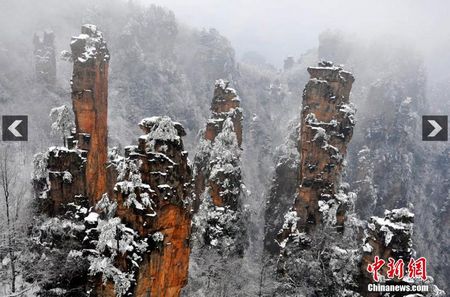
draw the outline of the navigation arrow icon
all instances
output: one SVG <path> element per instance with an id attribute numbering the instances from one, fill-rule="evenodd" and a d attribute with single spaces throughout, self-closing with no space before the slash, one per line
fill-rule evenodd
<path id="1" fill-rule="evenodd" d="M 433 127 L 435 129 L 428 134 L 428 137 L 435 137 L 443 128 L 434 120 L 428 120 L 428 121 Z"/>
<path id="2" fill-rule="evenodd" d="M 2 117 L 2 141 L 28 141 L 28 117 L 25 115 L 6 115 Z"/>
<path id="3" fill-rule="evenodd" d="M 422 116 L 422 141 L 448 141 L 448 116 L 438 115 L 428 115 L 426 116 Z"/>
<path id="4" fill-rule="evenodd" d="M 15 120 L 7 129 L 16 137 L 22 137 L 22 134 L 18 132 L 16 128 L 24 121 L 20 120 Z"/>

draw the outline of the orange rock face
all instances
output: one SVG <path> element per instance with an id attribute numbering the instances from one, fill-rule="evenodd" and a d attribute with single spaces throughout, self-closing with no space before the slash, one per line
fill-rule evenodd
<path id="1" fill-rule="evenodd" d="M 34 185 L 39 198 L 41 211 L 52 217 L 66 215 L 67 207 L 89 209 L 75 219 L 82 220 L 86 227 L 86 240 L 79 244 L 94 252 L 89 258 L 107 259 L 109 264 L 89 274 L 89 283 L 83 285 L 91 296 L 101 297 L 130 296 L 174 297 L 180 295 L 181 289 L 187 284 L 190 251 L 191 219 L 192 174 L 182 140 L 185 132 L 182 126 L 166 117 L 146 118 L 139 124 L 146 134 L 140 137 L 137 146 L 126 147 L 125 156 L 108 159 L 107 130 L 108 63 L 109 54 L 101 33 L 93 25 L 83 25 L 81 35 L 73 38 L 71 46 L 74 63 L 72 82 L 72 98 L 75 117 L 76 131 L 68 140 L 68 148 L 52 148 L 35 164 L 45 168 L 46 173 L 35 177 Z M 113 237 L 104 241 L 110 243 L 114 241 L 117 245 L 99 248 L 100 236 L 107 236 L 113 233 Z M 115 205 L 112 209 L 97 207 L 106 201 L 108 206 Z M 131 236 L 133 243 L 121 241 L 124 236 Z M 119 249 L 119 244 L 128 244 L 126 249 Z"/>
<path id="2" fill-rule="evenodd" d="M 191 233 L 191 213 L 192 173 L 188 165 L 187 154 L 183 149 L 182 136 L 186 134 L 180 124 L 172 122 L 168 117 L 154 117 L 143 120 L 140 126 L 147 134 L 140 137 L 138 146 L 127 147 L 125 158 L 121 165 L 128 164 L 123 172 L 126 178 L 119 178 L 114 190 L 114 195 L 117 206 L 116 216 L 121 218 L 123 223 L 137 231 L 140 238 L 149 238 L 150 242 L 149 252 L 144 253 L 135 277 L 136 282 L 132 290 L 134 296 L 179 296 L 182 288 L 187 284 L 190 250 L 189 241 Z M 99 281 L 95 290 L 98 296 L 116 296 L 112 282 L 108 281 L 105 285 Z M 130 271 L 133 267 L 129 261 L 122 261 L 124 257 L 119 257 L 116 261 L 116 266 L 122 271 Z M 169 131 L 168 138 L 160 137 Z"/>
<path id="3" fill-rule="evenodd" d="M 301 169 L 299 175 L 299 186 L 294 208 L 298 215 L 298 226 L 302 229 L 306 229 L 320 223 L 322 218 L 319 208 L 319 201 L 327 201 L 334 198 L 339 184 L 343 160 L 346 154 L 347 145 L 351 138 L 354 124 L 353 115 L 354 111 L 349 102 L 350 91 L 354 78 L 349 72 L 345 72 L 340 68 L 328 64 L 308 68 L 311 77 L 305 88 L 303 96 L 302 124 L 299 140 L 299 147 L 301 158 Z M 338 209 L 336 214 L 337 225 L 343 225 L 345 218 L 345 206 L 341 205 Z"/>
<path id="4" fill-rule="evenodd" d="M 73 110 L 75 114 L 76 134 L 88 134 L 89 136 L 85 149 L 88 150 L 86 169 L 87 190 L 87 194 L 93 204 L 100 199 L 103 193 L 107 191 L 107 179 L 106 166 L 108 150 L 107 143 L 107 119 L 108 75 L 109 53 L 101 33 L 92 25 L 83 25 L 82 32 L 78 37 L 73 37 L 71 44 L 72 56 L 74 63 L 72 81 L 72 94 Z"/>

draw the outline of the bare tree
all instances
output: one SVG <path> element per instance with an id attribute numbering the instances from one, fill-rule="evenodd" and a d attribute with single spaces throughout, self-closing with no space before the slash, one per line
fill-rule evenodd
<path id="1" fill-rule="evenodd" d="M 9 264 L 11 271 L 11 279 L 10 281 L 12 293 L 16 292 L 16 276 L 18 275 L 16 263 L 17 258 L 16 256 L 16 252 L 18 245 L 16 232 L 17 228 L 16 224 L 18 220 L 21 202 L 27 187 L 21 187 L 17 185 L 18 177 L 18 173 L 17 167 L 12 164 L 13 160 L 9 148 L 5 148 L 0 151 L 0 197 L 2 197 L 5 204 L 6 220 L 6 231 L 7 245 L 3 247 L 9 259 Z"/>

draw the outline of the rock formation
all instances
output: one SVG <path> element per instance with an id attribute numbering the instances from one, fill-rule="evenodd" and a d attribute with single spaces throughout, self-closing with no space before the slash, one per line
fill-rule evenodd
<path id="1" fill-rule="evenodd" d="M 374 282 L 373 276 L 367 269 L 369 264 L 373 263 L 375 256 L 379 257 L 386 263 L 378 273 L 387 279 L 387 272 L 388 268 L 387 264 L 390 257 L 396 260 L 402 259 L 406 265 L 406 267 L 412 255 L 412 236 L 414 215 L 405 208 L 385 212 L 385 218 L 374 217 L 376 216 L 371 217 L 368 223 L 367 234 L 363 247 L 363 254 L 361 264 L 361 270 L 363 277 L 362 285 L 360 287 L 365 296 L 379 296 L 379 293 L 371 293 L 367 292 L 367 285 Z M 399 279 L 394 279 L 393 281 L 399 282 Z"/>
<path id="2" fill-rule="evenodd" d="M 428 290 L 425 296 L 444 296 L 445 292 L 439 289 L 433 282 L 433 277 L 428 275 L 427 268 L 426 259 L 419 256 L 414 259 L 415 253 L 413 246 L 413 236 L 414 215 L 406 208 L 400 208 L 402 209 L 386 210 L 384 214 L 384 218 L 374 216 L 370 218 L 367 225 L 366 234 L 362 248 L 362 259 L 360 263 L 361 278 L 359 286 L 360 292 L 363 296 L 372 297 L 382 296 L 381 292 L 374 292 L 368 291 L 368 284 L 378 284 L 385 285 L 396 284 L 409 285 L 428 284 Z M 401 296 L 416 293 L 420 296 L 424 296 L 420 290 L 416 292 L 410 292 L 401 294 Z"/>
<path id="3" fill-rule="evenodd" d="M 221 144 L 219 140 L 215 145 L 216 138 L 221 132 L 223 137 L 229 137 L 229 139 L 221 139 L 224 145 L 229 145 L 233 151 L 231 152 L 233 160 L 222 160 L 225 162 L 231 161 L 231 166 L 236 166 L 239 161 L 240 152 L 242 141 L 242 111 L 240 107 L 240 100 L 235 90 L 229 87 L 229 82 L 222 80 L 217 80 L 215 86 L 214 94 L 211 106 L 212 115 L 208 121 L 201 141 L 199 153 L 195 156 L 195 192 L 196 196 L 195 209 L 197 211 L 201 203 L 201 198 L 207 186 L 214 205 L 221 207 L 225 205 L 236 211 L 238 204 L 237 198 L 240 192 L 240 185 L 241 175 L 239 167 L 232 171 L 222 170 L 220 162 L 214 166 L 209 162 L 214 161 L 211 155 L 214 146 L 219 147 Z M 222 183 L 228 178 L 231 185 Z M 223 153 L 226 153 L 222 146 Z"/>
<path id="4" fill-rule="evenodd" d="M 298 219 L 296 223 L 300 230 L 308 231 L 325 220 L 335 225 L 342 227 L 344 223 L 347 204 L 345 196 L 339 190 L 341 170 L 348 144 L 352 136 L 354 121 L 354 108 L 349 102 L 350 91 L 354 79 L 351 73 L 344 71 L 328 62 L 321 62 L 318 67 L 312 67 L 308 68 L 311 78 L 304 89 L 299 142 L 299 149 L 301 158 L 298 182 L 298 190 L 293 209 L 296 213 Z"/>
<path id="5" fill-rule="evenodd" d="M 190 277 L 189 284 L 185 291 L 187 296 L 194 296 L 201 295 L 204 288 L 208 287 L 208 295 L 214 296 L 226 291 L 230 294 L 238 293 L 241 280 L 235 275 L 230 275 L 229 271 L 238 271 L 242 268 L 240 262 L 248 242 L 247 233 L 247 220 L 248 215 L 242 203 L 242 196 L 245 192 L 241 176 L 241 165 L 240 161 L 242 138 L 242 111 L 239 105 L 240 101 L 235 90 L 228 86 L 228 82 L 217 80 L 215 86 L 214 95 L 211 108 L 213 116 L 208 120 L 199 149 L 195 157 L 196 195 L 198 210 L 194 216 L 192 248 L 192 257 L 196 259 L 190 269 Z M 212 285 L 210 278 L 213 274 L 215 277 Z"/>
<path id="6" fill-rule="evenodd" d="M 292 206 L 293 201 L 296 193 L 298 182 L 298 173 L 300 158 L 298 150 L 298 137 L 300 129 L 297 121 L 292 121 L 289 126 L 291 132 L 285 140 L 284 144 L 280 147 L 282 151 L 276 160 L 276 166 L 266 206 L 264 218 L 265 218 L 264 235 L 264 250 L 269 253 L 268 257 L 271 258 L 279 253 L 279 246 L 276 240 L 277 235 L 283 225 L 283 220 L 284 216 Z"/>
<path id="7" fill-rule="evenodd" d="M 298 296 L 298 294 L 328 296 L 346 296 L 357 289 L 358 253 L 354 240 L 347 234 L 337 233 L 336 229 L 343 231 L 346 210 L 352 205 L 354 194 L 349 192 L 345 184 L 341 183 L 340 176 L 348 143 L 351 139 L 354 123 L 354 108 L 349 102 L 350 89 L 354 80 L 352 74 L 334 66 L 331 62 L 321 62 L 318 67 L 309 67 L 308 71 L 311 77 L 304 89 L 300 127 L 294 141 L 298 142 L 299 155 L 291 154 L 290 161 L 279 164 L 281 173 L 288 174 L 294 172 L 288 166 L 293 163 L 292 158 L 300 155 L 298 175 L 294 180 L 297 190 L 293 207 L 284 216 L 284 222 L 277 237 L 280 254 L 277 262 L 269 261 L 268 266 L 277 269 L 276 278 L 281 285 L 268 290 L 270 294 L 286 296 Z M 266 236 L 272 236 L 273 225 L 276 221 L 272 219 L 272 225 L 266 225 Z M 270 243 L 270 238 L 265 241 L 266 250 L 273 253 L 276 249 Z M 283 196 L 289 193 L 289 188 L 285 193 L 276 186 L 272 189 Z M 288 140 L 286 146 L 292 150 L 296 146 Z M 278 207 L 284 207 L 279 202 Z M 345 247 L 340 242 L 345 241 Z M 271 195 L 271 202 L 275 198 Z"/>
<path id="8" fill-rule="evenodd" d="M 110 201 L 106 194 L 95 210 L 104 216 L 99 221 L 99 225 L 104 224 L 102 228 L 97 227 L 100 231 L 99 238 L 108 233 L 104 226 L 110 224 L 112 220 L 120 218 L 120 222 L 135 232 L 134 247 L 113 258 L 115 247 L 109 247 L 102 251 L 102 257 L 95 256 L 94 264 L 109 255 L 112 265 L 111 269 L 118 268 L 130 283 L 125 292 L 131 292 L 133 296 L 175 296 L 179 296 L 182 288 L 186 285 L 190 250 L 189 244 L 191 225 L 191 190 L 192 174 L 187 162 L 187 153 L 183 149 L 182 137 L 185 133 L 182 126 L 166 117 L 151 117 L 141 121 L 140 126 L 146 134 L 140 137 L 138 145 L 127 147 L 125 157 L 115 156 L 110 165 L 118 172 L 117 182 L 114 188 L 114 198 Z M 92 272 L 99 277 L 95 287 L 96 296 L 116 296 L 120 293 L 121 281 L 113 276 L 114 272 L 103 271 L 94 267 Z M 116 205 L 116 217 L 111 219 L 105 216 L 112 202 Z"/>
<path id="9" fill-rule="evenodd" d="M 54 43 L 55 37 L 54 33 L 51 31 L 44 31 L 41 37 L 39 34 L 35 34 L 33 38 L 33 43 L 34 49 L 33 53 L 34 57 L 36 79 L 49 85 L 53 85 L 56 80 L 56 62 L 55 47 Z"/>
<path id="10" fill-rule="evenodd" d="M 77 200 L 88 198 L 91 205 L 95 204 L 107 190 L 107 174 L 106 170 L 107 154 L 107 106 L 108 68 L 109 54 L 101 32 L 92 25 L 83 25 L 81 35 L 72 38 L 71 46 L 74 65 L 72 81 L 72 99 L 76 130 L 68 139 L 68 148 L 50 148 L 46 161 L 48 173 L 49 187 L 46 186 L 45 180 L 40 180 L 40 185 L 35 184 L 39 192 L 45 190 L 45 196 L 52 198 L 48 200 L 40 200 L 43 204 L 43 211 L 51 215 L 64 214 L 66 204 Z"/>
<path id="11" fill-rule="evenodd" d="M 107 153 L 107 112 L 108 66 L 109 54 L 101 32 L 91 25 L 83 25 L 81 35 L 73 38 L 71 44 L 74 67 L 72 82 L 72 97 L 76 129 L 68 141 L 68 147 L 51 147 L 47 153 L 37 155 L 35 159 L 34 185 L 40 213 L 49 216 L 37 228 L 37 249 L 51 247 L 46 258 L 36 260 L 43 270 L 50 269 L 56 270 L 42 288 L 42 294 L 49 297 L 55 290 L 77 292 L 78 296 L 164 296 L 179 296 L 187 281 L 190 249 L 191 219 L 192 174 L 182 140 L 186 134 L 182 125 L 166 117 L 144 118 L 139 125 L 145 134 L 139 137 L 138 145 L 125 147 L 125 156 L 120 156 L 116 148 Z M 59 261 L 73 263 L 72 274 L 59 273 L 55 265 Z"/>
<path id="12" fill-rule="evenodd" d="M 73 38 L 71 43 L 72 59 L 74 61 L 72 81 L 72 94 L 73 110 L 75 115 L 76 133 L 75 139 L 81 149 L 88 151 L 86 167 L 86 180 L 88 180 L 86 193 L 92 204 L 99 200 L 106 191 L 107 187 L 106 174 L 106 166 L 108 150 L 107 145 L 107 120 L 108 106 L 107 102 L 108 92 L 108 69 L 110 56 L 101 32 L 94 25 L 84 25 L 82 28 L 82 34 Z"/>

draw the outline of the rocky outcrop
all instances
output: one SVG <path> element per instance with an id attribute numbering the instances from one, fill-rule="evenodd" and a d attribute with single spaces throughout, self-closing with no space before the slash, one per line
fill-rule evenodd
<path id="1" fill-rule="evenodd" d="M 35 166 L 41 166 L 44 172 L 40 177 L 33 180 L 35 189 L 38 196 L 39 212 L 44 213 L 52 217 L 65 214 L 68 204 L 75 202 L 87 206 L 86 195 L 86 179 L 85 175 L 86 163 L 86 152 L 76 149 L 70 149 L 59 147 L 52 147 L 44 154 L 39 154 L 39 158 L 35 157 Z"/>
<path id="2" fill-rule="evenodd" d="M 35 158 L 34 184 L 40 213 L 48 216 L 36 227 L 38 234 L 37 249 L 51 247 L 47 258 L 36 260 L 43 269 L 55 269 L 55 262 L 77 263 L 74 274 L 51 272 L 56 277 L 42 287 L 42 294 L 49 297 L 53 291 L 64 292 L 76 292 L 77 296 L 165 296 L 179 296 L 187 281 L 190 255 L 192 174 L 182 140 L 186 134 L 183 126 L 167 117 L 153 117 L 142 120 L 139 125 L 145 134 L 138 138 L 138 145 L 125 147 L 125 156 L 120 156 L 116 148 L 107 153 L 107 110 L 108 66 L 109 54 L 101 33 L 92 25 L 83 25 L 81 35 L 73 38 L 71 44 L 74 67 L 72 82 L 72 97 L 76 129 L 68 140 L 68 147 L 53 147 L 43 154 L 38 154 Z"/>
<path id="3" fill-rule="evenodd" d="M 107 172 L 106 168 L 107 156 L 107 108 L 108 68 L 109 54 L 101 32 L 92 25 L 83 25 L 81 34 L 77 37 L 73 37 L 71 43 L 73 63 L 72 94 L 73 109 L 75 114 L 75 124 L 76 128 L 72 136 L 68 137 L 68 148 L 52 147 L 47 153 L 45 162 L 48 172 L 48 182 L 44 179 L 34 181 L 37 192 L 49 199 L 40 201 L 42 211 L 52 216 L 64 214 L 65 206 L 69 203 L 82 199 L 89 199 L 90 204 L 94 205 L 107 190 Z"/>
<path id="4" fill-rule="evenodd" d="M 33 53 L 34 57 L 35 71 L 36 79 L 40 82 L 42 82 L 48 85 L 53 85 L 56 81 L 56 65 L 55 44 L 54 46 L 55 36 L 52 31 L 45 31 L 41 34 L 34 34 L 33 41 L 34 50 Z"/>
<path id="5" fill-rule="evenodd" d="M 194 208 L 197 211 L 201 203 L 201 198 L 207 186 L 214 205 L 221 207 L 225 205 L 236 211 L 238 205 L 237 198 L 240 192 L 241 173 L 239 168 L 236 168 L 239 162 L 242 142 L 242 111 L 240 107 L 240 100 L 235 90 L 228 86 L 229 82 L 222 80 L 217 80 L 215 86 L 214 94 L 211 106 L 211 116 L 206 125 L 201 142 L 199 152 L 195 157 L 195 188 L 196 200 Z M 223 160 L 212 166 L 211 161 L 214 161 L 210 154 L 215 152 L 217 153 L 229 153 L 231 160 Z M 233 170 L 223 170 L 221 162 L 228 162 L 227 166 L 234 166 Z M 222 144 L 228 146 L 232 151 L 226 152 L 225 148 Z M 221 139 L 216 142 L 216 138 L 221 134 Z M 221 149 L 223 152 L 218 152 L 217 149 Z M 216 146 L 216 152 L 212 149 Z M 224 180 L 228 180 L 226 185 Z"/>
<path id="6" fill-rule="evenodd" d="M 71 44 L 73 65 L 72 88 L 72 100 L 75 117 L 75 131 L 68 139 L 68 148 L 51 147 L 45 156 L 41 156 L 40 165 L 48 171 L 48 177 L 35 179 L 34 183 L 35 189 L 39 196 L 46 198 L 38 200 L 40 205 L 40 211 L 53 216 L 64 214 L 67 203 L 88 199 L 92 206 L 107 190 L 107 173 L 106 169 L 107 155 L 107 116 L 108 68 L 109 54 L 101 33 L 94 25 L 83 25 L 81 29 L 82 33 L 78 36 L 72 38 Z M 47 43 L 54 38 L 47 34 L 44 39 Z"/>
<path id="7" fill-rule="evenodd" d="M 213 296 L 219 295 L 226 291 L 234 296 L 242 285 L 242 279 L 234 275 L 230 275 L 229 271 L 240 271 L 242 258 L 248 242 L 247 234 L 248 214 L 242 204 L 242 200 L 245 190 L 241 175 L 242 112 L 239 106 L 240 102 L 235 90 L 228 86 L 228 82 L 217 80 L 215 86 L 214 97 L 212 103 L 212 116 L 208 121 L 197 153 L 195 157 L 196 195 L 198 209 L 194 216 L 193 224 L 192 257 L 195 259 L 190 267 L 190 275 L 189 284 L 184 291 L 187 296 L 201 296 L 208 287 L 207 294 Z M 209 278 L 214 275 L 214 282 Z"/>
<path id="8" fill-rule="evenodd" d="M 428 284 L 428 291 L 424 296 L 445 296 L 445 292 L 441 290 L 433 284 L 434 280 L 428 273 L 426 259 L 418 256 L 413 248 L 413 239 L 414 215 L 406 208 L 400 208 L 402 209 L 386 210 L 384 214 L 384 218 L 374 216 L 369 219 L 365 233 L 366 235 L 362 249 L 362 257 L 360 269 L 361 277 L 359 286 L 360 292 L 363 296 L 372 297 L 385 296 L 379 292 L 368 291 L 368 284 L 379 284 L 386 285 L 397 284 L 408 285 L 417 284 Z M 419 296 L 423 296 L 421 291 L 411 292 L 405 293 L 399 293 L 399 296 L 404 296 L 415 293 Z"/>
<path id="9" fill-rule="evenodd" d="M 298 174 L 300 158 L 298 150 L 298 137 L 300 129 L 297 121 L 292 121 L 289 127 L 291 132 L 285 140 L 284 144 L 278 148 L 279 152 L 279 156 L 277 156 L 275 170 L 265 210 L 264 241 L 264 250 L 269 253 L 269 257 L 279 254 L 279 246 L 276 240 L 278 233 L 283 225 L 283 220 L 284 216 L 289 210 L 295 197 L 298 183 Z"/>
<path id="10" fill-rule="evenodd" d="M 121 223 L 135 231 L 136 248 L 131 248 L 111 259 L 112 266 L 116 268 L 131 281 L 126 291 L 134 296 L 179 296 L 182 288 L 186 285 L 190 250 L 189 242 L 191 229 L 191 188 L 192 176 L 181 138 L 185 133 L 182 126 L 166 117 L 151 117 L 141 121 L 140 126 L 146 134 L 140 137 L 137 146 L 128 146 L 124 157 L 116 156 L 111 163 L 118 173 L 117 182 L 114 188 L 114 197 L 111 201 L 116 205 L 116 217 L 109 219 L 105 216 L 99 220 L 99 224 L 108 224 L 116 218 L 120 218 Z M 97 270 L 93 270 L 98 278 L 95 287 L 96 296 L 119 296 L 121 281 L 105 271 Z M 96 211 L 105 214 L 109 200 L 106 195 L 97 206 Z M 103 251 L 104 256 L 113 254 L 114 246 Z M 105 233 L 104 227 L 100 232 L 99 238 Z"/>
<path id="11" fill-rule="evenodd" d="M 321 62 L 318 67 L 309 67 L 308 71 L 311 77 L 304 90 L 301 121 L 301 127 L 299 141 L 299 149 L 301 158 L 298 190 L 293 209 L 296 211 L 298 219 L 297 224 L 300 229 L 307 231 L 327 219 L 337 226 L 343 226 L 347 204 L 345 198 L 338 191 L 342 166 L 347 149 L 347 145 L 352 137 L 354 122 L 354 108 L 349 102 L 349 97 L 352 84 L 354 80 L 352 74 L 332 65 L 328 62 Z"/>
<path id="12" fill-rule="evenodd" d="M 348 143 L 352 137 L 355 110 L 349 102 L 350 89 L 354 80 L 352 74 L 334 66 L 331 62 L 321 62 L 318 67 L 309 67 L 308 71 L 311 77 L 304 89 L 300 128 L 295 140 L 298 144 L 300 160 L 298 174 L 294 181 L 297 188 L 294 205 L 284 216 L 284 222 L 277 237 L 279 257 L 276 263 L 267 262 L 269 266 L 277 270 L 276 278 L 280 286 L 269 290 L 271 294 L 283 296 L 298 296 L 302 294 L 309 296 L 350 296 L 357 289 L 358 254 L 353 236 L 354 231 L 343 233 L 335 230 L 344 231 L 343 225 L 346 220 L 346 210 L 352 206 L 354 194 L 348 191 L 347 185 L 341 182 L 340 177 Z M 277 251 L 266 238 L 266 250 L 273 253 Z M 293 164 L 292 160 L 285 165 L 285 173 L 293 172 L 286 165 Z M 266 225 L 266 236 L 270 236 L 271 225 Z M 271 204 L 283 207 L 281 203 L 274 204 L 271 196 Z M 283 193 L 275 188 L 283 197 L 290 192 Z M 295 148 L 291 143 L 288 147 Z M 345 246 L 339 243 L 345 241 Z M 349 228 L 354 228 L 350 223 Z"/>
<path id="13" fill-rule="evenodd" d="M 107 143 L 107 120 L 108 106 L 107 102 L 108 92 L 108 69 L 110 56 L 101 32 L 93 25 L 84 25 L 79 36 L 72 38 L 71 47 L 73 64 L 72 87 L 72 95 L 73 109 L 75 116 L 76 132 L 75 141 L 80 149 L 88 150 L 86 166 L 86 180 L 88 180 L 86 192 L 92 205 L 99 200 L 107 190 L 107 178 L 106 165 L 108 152 Z"/>
<path id="14" fill-rule="evenodd" d="M 397 260 L 402 259 L 406 266 L 412 255 L 412 238 L 414 215 L 405 208 L 400 209 L 395 209 L 391 211 L 385 211 L 385 218 L 371 217 L 368 223 L 367 235 L 364 241 L 363 250 L 363 254 L 361 264 L 361 270 L 363 277 L 362 285 L 360 287 L 365 296 L 379 296 L 379 293 L 371 293 L 367 292 L 367 285 L 374 282 L 373 274 L 367 270 L 368 266 L 373 263 L 375 256 L 387 263 L 389 258 Z M 378 273 L 388 279 L 387 274 L 388 266 L 386 263 Z M 397 279 L 392 280 L 398 282 L 402 280 Z"/>

